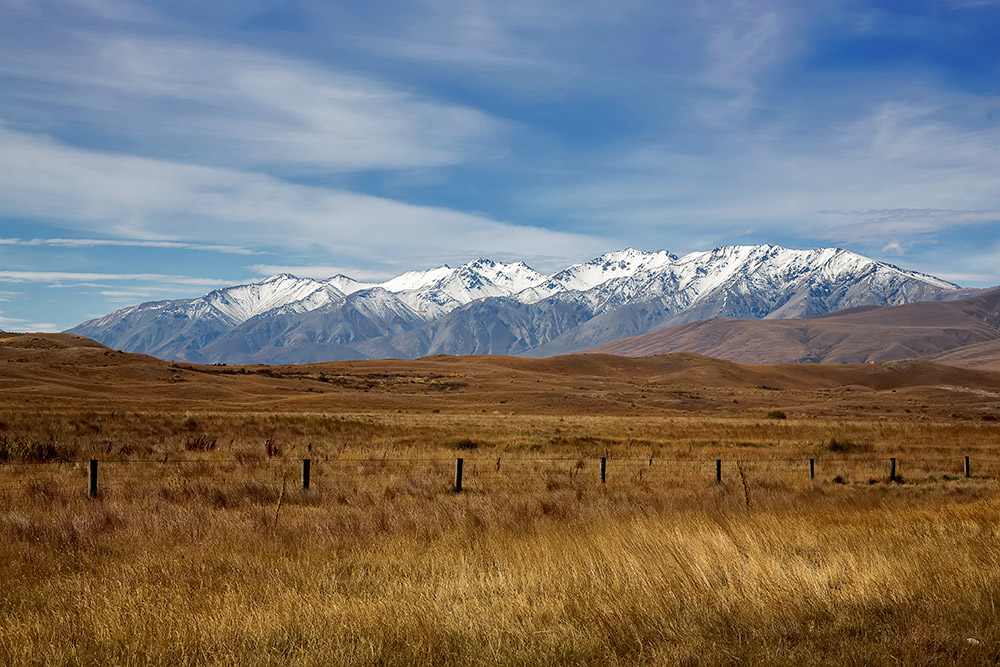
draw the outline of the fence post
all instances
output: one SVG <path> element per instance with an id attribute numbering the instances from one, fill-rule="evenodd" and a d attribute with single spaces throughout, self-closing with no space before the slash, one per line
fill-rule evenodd
<path id="1" fill-rule="evenodd" d="M 91 498 L 96 498 L 98 494 L 98 460 L 94 459 L 90 459 L 89 464 L 88 487 L 88 496 Z"/>
<path id="2" fill-rule="evenodd" d="M 716 483 L 722 483 L 722 460 L 717 458 L 716 463 Z"/>
<path id="3" fill-rule="evenodd" d="M 302 489 L 307 492 L 310 488 L 311 459 L 305 458 L 302 461 L 302 470 L 301 477 Z"/>
<path id="4" fill-rule="evenodd" d="M 606 484 L 606 457 L 600 457 L 600 484 Z"/>
<path id="5" fill-rule="evenodd" d="M 463 462 L 464 463 L 463 458 L 456 458 L 455 463 L 454 488 L 454 493 L 460 493 L 462 490 Z"/>
<path id="6" fill-rule="evenodd" d="M 895 482 L 896 480 L 896 457 L 891 457 L 890 460 L 890 481 Z"/>
<path id="7" fill-rule="evenodd" d="M 815 459 L 810 457 L 809 462 L 809 479 L 814 481 L 815 477 Z"/>
<path id="8" fill-rule="evenodd" d="M 965 455 L 964 460 L 964 476 L 967 478 L 971 477 L 970 457 Z"/>

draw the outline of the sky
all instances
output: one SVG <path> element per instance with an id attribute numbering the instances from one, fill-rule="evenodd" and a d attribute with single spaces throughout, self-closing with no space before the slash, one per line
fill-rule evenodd
<path id="1" fill-rule="evenodd" d="M 137 302 L 199 295 L 285 271 L 304 277 L 387 278 L 406 271 L 476 259 L 522 260 L 544 273 L 624 247 L 683 253 L 726 245 L 768 243 L 798 248 L 837 246 L 969 286 L 1000 285 L 1000 0 L 758 0 L 504 0 L 307 1 L 303 0 L 0 0 L 0 329 L 58 331 Z"/>

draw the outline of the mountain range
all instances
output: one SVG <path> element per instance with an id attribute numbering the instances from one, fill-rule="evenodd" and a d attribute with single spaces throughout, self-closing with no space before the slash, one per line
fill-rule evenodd
<path id="1" fill-rule="evenodd" d="M 938 278 L 901 268 L 837 248 L 797 250 L 768 245 L 722 247 L 679 257 L 666 251 L 642 252 L 628 247 L 544 276 L 522 262 L 506 263 L 481 258 L 455 268 L 447 266 L 408 272 L 382 283 L 362 282 L 341 274 L 321 281 L 281 274 L 257 282 L 214 290 L 203 297 L 142 303 L 84 323 L 70 330 L 116 349 L 149 354 L 163 359 L 204 363 L 303 363 L 331 360 L 420 357 L 435 354 L 500 354 L 547 356 L 583 350 L 621 339 L 709 318 L 756 319 L 806 318 L 862 306 L 890 306 L 949 297 L 959 286 Z"/>

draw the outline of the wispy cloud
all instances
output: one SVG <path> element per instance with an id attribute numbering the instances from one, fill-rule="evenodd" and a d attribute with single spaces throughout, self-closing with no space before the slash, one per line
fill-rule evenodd
<path id="1" fill-rule="evenodd" d="M 759 75 L 768 68 L 781 62 L 793 52 L 797 41 L 793 36 L 793 5 L 783 2 L 748 2 L 744 0 L 701 0 L 698 5 L 706 35 L 705 44 L 706 66 L 704 73 L 705 81 L 722 87 L 744 90 L 753 88 Z"/>
<path id="2" fill-rule="evenodd" d="M 0 93 L 8 123 L 59 133 L 69 115 L 93 137 L 103 137 L 110 143 L 124 143 L 138 153 L 217 165 L 336 170 L 404 168 L 450 165 L 497 152 L 495 140 L 507 124 L 473 108 L 435 100 L 399 86 L 329 67 L 321 68 L 304 61 L 244 47 L 162 37 L 77 33 L 51 49 L 39 50 L 35 42 L 9 39 L 0 59 Z"/>
<path id="3" fill-rule="evenodd" d="M 42 332 L 50 333 L 59 331 L 57 324 L 46 322 L 33 322 L 27 319 L 5 316 L 0 310 L 0 329 L 11 331 L 19 331 Z"/>
<path id="4" fill-rule="evenodd" d="M 0 245 L 41 246 L 48 246 L 74 248 L 105 247 L 127 247 L 189 250 L 215 252 L 226 254 L 246 255 L 267 254 L 262 251 L 252 250 L 239 246 L 220 244 L 213 245 L 188 243 L 175 241 L 147 240 L 97 239 L 51 238 L 20 239 L 14 238 L 0 238 Z"/>
<path id="5" fill-rule="evenodd" d="M 477 256 L 487 247 L 497 253 L 535 252 L 540 246 L 558 249 L 558 254 L 589 254 L 607 243 L 598 237 L 513 225 L 442 208 L 420 206 L 328 188 L 297 185 L 260 174 L 89 151 L 64 146 L 47 138 L 0 129 L 0 142 L 6 146 L 0 154 L 0 209 L 12 214 L 52 220 L 87 233 L 99 232 L 137 238 L 180 237 L 209 244 L 234 238 L 255 238 L 261 246 L 289 249 L 321 248 L 330 254 L 393 258 L 397 263 L 409 257 L 430 255 Z"/>
<path id="6" fill-rule="evenodd" d="M 94 281 L 154 281 L 179 285 L 214 287 L 234 284 L 238 281 L 154 273 L 100 273 L 78 272 L 2 270 L 0 274 L 0 282 L 15 283 L 58 283 L 65 286 L 78 286 L 82 283 L 88 283 Z"/>
<path id="7" fill-rule="evenodd" d="M 719 136 L 709 152 L 683 152 L 668 144 L 642 146 L 626 156 L 608 159 L 607 166 L 593 177 L 562 188 L 538 189 L 526 203 L 543 211 L 573 210 L 580 218 L 609 222 L 627 220 L 633 230 L 673 237 L 712 234 L 722 243 L 750 225 L 759 233 L 798 237 L 803 242 L 828 241 L 885 244 L 906 233 L 920 234 L 997 220 L 997 160 L 1000 138 L 987 122 L 955 117 L 955 106 L 989 109 L 989 104 L 975 97 L 930 101 L 921 106 L 886 101 L 860 113 L 858 117 L 826 128 L 824 133 L 803 133 L 794 122 L 773 122 L 751 137 L 747 130 Z M 842 211 L 848 201 L 854 213 Z"/>
<path id="8" fill-rule="evenodd" d="M 937 209 L 885 209 L 862 211 L 822 211 L 818 212 L 828 223 L 817 235 L 833 239 L 849 239 L 856 242 L 878 243 L 887 238 L 893 238 L 882 250 L 900 251 L 903 247 L 896 236 L 907 235 L 911 244 L 920 237 L 956 227 L 989 223 L 1000 223 L 1000 210 L 972 211 Z"/>
<path id="9" fill-rule="evenodd" d="M 428 61 L 448 67 L 487 69 L 496 75 L 498 69 L 528 70 L 537 75 L 565 74 L 578 69 L 569 62 L 551 57 L 550 50 L 561 31 L 565 32 L 571 25 L 598 21 L 602 11 L 599 3 L 559 0 L 543 3 L 526 0 L 512 0 L 500 3 L 487 0 L 420 0 L 400 4 L 394 18 L 389 18 L 378 25 L 380 35 L 365 34 L 355 38 L 364 47 L 404 58 Z M 626 9 L 627 3 L 622 2 L 616 9 L 620 12 Z"/>

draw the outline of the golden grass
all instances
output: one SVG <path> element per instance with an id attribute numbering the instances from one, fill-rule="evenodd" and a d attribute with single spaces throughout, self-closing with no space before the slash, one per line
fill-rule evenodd
<path id="1" fill-rule="evenodd" d="M 985 664 L 1000 659 L 1000 540 L 995 483 L 974 481 L 934 487 L 881 486 L 877 489 L 788 484 L 754 488 L 755 501 L 748 512 L 736 486 L 655 489 L 635 483 L 587 485 L 581 493 L 449 495 L 442 483 L 417 484 L 391 498 L 361 488 L 306 497 L 292 491 L 275 524 L 273 497 L 230 488 L 231 505 L 206 496 L 116 492 L 94 503 L 72 490 L 35 490 L 17 498 L 18 509 L 0 514 L 4 584 L 0 599 L 0 661 L 4 664 L 636 664 L 943 664 Z"/>
<path id="2" fill-rule="evenodd" d="M 112 382 L 107 393 L 81 394 L 66 368 L 41 381 L 22 379 L 0 411 L 0 664 L 74 665 L 751 664 L 994 664 L 1000 661 L 1000 422 L 992 421 L 997 399 L 993 389 L 768 390 L 637 386 L 602 412 L 603 397 L 577 398 L 604 380 L 558 376 L 563 387 L 535 390 L 536 379 L 499 376 L 481 394 L 468 375 L 469 387 L 424 395 L 354 382 L 317 397 L 308 380 L 229 375 L 208 378 L 230 386 L 232 400 L 174 397 L 159 403 L 160 380 L 145 379 L 127 394 Z M 248 408 L 248 389 L 283 395 L 298 409 Z M 101 498 L 86 499 L 86 458 L 101 459 Z M 450 492 L 454 457 L 466 458 L 465 493 Z M 313 460 L 313 490 L 298 489 L 299 458 Z M 898 457 L 903 484 L 887 480 L 889 456 Z M 609 456 L 607 486 L 598 484 L 596 457 Z M 556 397 L 533 410 L 522 389 Z M 703 408 L 662 407 L 682 394 Z M 724 483 L 714 484 L 714 459 L 724 459 Z M 972 455 L 974 477 L 961 477 L 963 455 Z M 807 479 L 808 458 L 817 458 L 817 480 Z M 789 414 L 786 420 L 765 418 L 776 407 Z"/>

